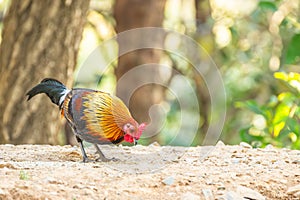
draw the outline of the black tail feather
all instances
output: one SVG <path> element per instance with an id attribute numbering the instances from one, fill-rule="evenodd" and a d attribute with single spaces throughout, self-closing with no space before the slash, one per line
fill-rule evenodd
<path id="1" fill-rule="evenodd" d="M 50 78 L 46 78 L 42 80 L 41 83 L 32 88 L 32 89 L 25 94 L 29 96 L 28 97 L 27 101 L 28 101 L 34 96 L 41 93 L 45 93 L 50 98 L 53 103 L 59 106 L 60 106 L 60 99 L 65 93 L 67 89 L 65 85 L 64 85 L 60 82 L 54 79 Z"/>

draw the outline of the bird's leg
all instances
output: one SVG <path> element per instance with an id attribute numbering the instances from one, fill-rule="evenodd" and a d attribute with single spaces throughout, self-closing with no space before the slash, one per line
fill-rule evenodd
<path id="1" fill-rule="evenodd" d="M 82 140 L 77 136 L 76 137 L 76 138 L 80 146 L 81 152 L 82 152 L 83 160 L 84 163 L 92 161 L 93 160 L 90 160 L 86 154 L 83 144 Z"/>
<path id="2" fill-rule="evenodd" d="M 96 161 L 100 161 L 101 159 L 102 162 L 117 161 L 119 160 L 115 158 L 106 158 L 102 151 L 100 149 L 98 145 L 96 144 L 94 144 L 95 148 L 96 148 L 97 152 L 99 155 L 99 156 L 96 160 Z"/>

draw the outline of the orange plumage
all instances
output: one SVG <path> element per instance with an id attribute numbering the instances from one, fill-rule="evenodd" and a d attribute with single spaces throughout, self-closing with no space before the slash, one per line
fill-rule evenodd
<path id="1" fill-rule="evenodd" d="M 60 82 L 54 79 L 44 79 L 42 82 L 33 88 L 27 93 L 28 97 L 28 100 L 37 94 L 42 93 L 46 93 L 52 101 L 60 107 L 61 113 L 67 120 L 69 124 L 72 128 L 81 148 L 84 162 L 88 161 L 88 159 L 81 141 L 84 140 L 94 144 L 99 154 L 101 160 L 105 161 L 109 160 L 102 153 L 97 144 L 118 143 L 124 140 L 124 139 L 129 142 L 134 142 L 139 139 L 146 125 L 144 123 L 140 125 L 133 119 L 128 109 L 122 101 L 117 97 L 104 92 L 88 89 L 75 89 L 69 90 Z"/>

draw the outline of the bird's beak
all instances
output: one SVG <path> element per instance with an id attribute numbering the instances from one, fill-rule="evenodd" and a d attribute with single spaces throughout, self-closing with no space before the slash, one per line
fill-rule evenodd
<path id="1" fill-rule="evenodd" d="M 133 137 L 134 142 L 133 140 L 134 145 L 137 145 L 137 140 L 134 138 Z"/>

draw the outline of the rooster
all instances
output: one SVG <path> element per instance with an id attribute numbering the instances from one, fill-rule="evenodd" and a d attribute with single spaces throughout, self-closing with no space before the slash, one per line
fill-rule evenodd
<path id="1" fill-rule="evenodd" d="M 27 93 L 29 101 L 34 96 L 41 93 L 45 93 L 51 100 L 54 104 L 58 105 L 61 111 L 61 115 L 65 117 L 68 123 L 72 129 L 79 144 L 82 154 L 83 162 L 91 161 L 86 154 L 83 144 L 83 140 L 93 144 L 100 156 L 95 161 L 109 161 L 115 158 L 110 159 L 105 157 L 97 144 L 110 144 L 108 143 L 118 144 L 124 140 L 128 142 L 136 144 L 146 126 L 145 122 L 139 125 L 135 119 L 131 115 L 128 109 L 122 101 L 117 97 L 105 92 L 89 89 L 75 88 L 71 90 L 67 89 L 66 86 L 57 80 L 50 78 L 46 78 L 28 92 Z"/>

